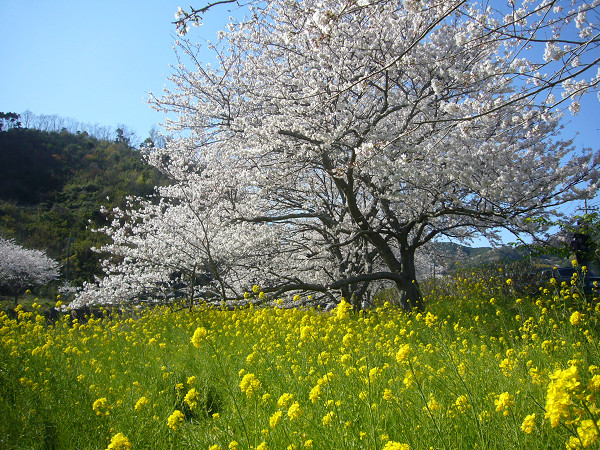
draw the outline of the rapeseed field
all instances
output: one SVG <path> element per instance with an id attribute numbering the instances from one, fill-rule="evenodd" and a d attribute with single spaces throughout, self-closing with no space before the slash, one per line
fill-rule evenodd
<path id="1" fill-rule="evenodd" d="M 246 307 L 229 310 L 199 306 L 191 311 L 168 306 L 108 313 L 81 322 L 66 315 L 54 324 L 47 323 L 43 315 L 17 307 L 17 317 L 0 314 L 0 444 L 1 448 L 116 449 L 358 449 L 589 448 L 599 446 L 600 396 L 599 305 L 597 295 L 585 296 L 576 275 L 570 285 L 552 279 L 533 294 L 523 295 L 502 272 L 487 278 L 474 271 L 429 288 L 424 312 L 405 313 L 386 301 L 370 311 L 354 311 L 344 299 L 331 313 L 313 309 L 284 309 L 276 302 L 269 308 Z"/>

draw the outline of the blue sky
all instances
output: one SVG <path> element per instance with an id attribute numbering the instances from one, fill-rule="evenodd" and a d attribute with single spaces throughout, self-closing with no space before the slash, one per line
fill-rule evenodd
<path id="1" fill-rule="evenodd" d="M 0 0 L 0 28 L 2 36 L 0 55 L 2 66 L 0 77 L 0 111 L 21 112 L 29 110 L 36 114 L 54 114 L 75 119 L 80 122 L 113 127 L 122 123 L 134 130 L 143 141 L 151 127 L 163 121 L 163 115 L 151 109 L 146 102 L 149 92 L 160 94 L 171 72 L 170 65 L 176 62 L 173 46 L 175 35 L 174 15 L 178 6 L 189 6 L 177 0 L 104 0 L 100 1 L 46 0 Z M 229 15 L 226 8 L 222 8 L 219 16 L 208 14 L 201 33 L 209 39 L 225 26 Z"/>

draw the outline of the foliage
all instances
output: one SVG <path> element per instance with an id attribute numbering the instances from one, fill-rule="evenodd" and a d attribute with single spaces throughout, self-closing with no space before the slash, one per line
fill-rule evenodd
<path id="1" fill-rule="evenodd" d="M 600 380 L 599 326 L 600 310 L 597 296 L 587 302 L 570 287 L 544 284 L 535 300 L 516 294 L 501 271 L 494 278 L 448 279 L 456 294 L 427 293 L 428 313 L 405 313 L 387 303 L 376 310 L 356 312 L 344 301 L 333 311 L 249 307 L 230 311 L 200 306 L 190 311 L 159 308 L 105 312 L 84 321 L 71 320 L 68 315 L 50 325 L 34 312 L 17 309 L 12 318 L 0 312 L 0 407 L 5 413 L 0 424 L 0 443 L 6 447 L 101 448 L 115 442 L 128 442 L 134 448 L 344 448 L 558 448 L 597 445 Z"/>
<path id="2" fill-rule="evenodd" d="M 303 292 L 325 299 L 333 292 L 346 296 L 355 307 L 366 304 L 382 286 L 393 285 L 402 293 L 398 301 L 407 310 L 423 307 L 415 267 L 415 256 L 428 242 L 445 237 L 465 241 L 480 233 L 493 237 L 500 226 L 518 233 L 536 233 L 527 217 L 554 218 L 561 204 L 596 193 L 600 156 L 589 149 L 575 150 L 569 141 L 556 140 L 561 116 L 550 96 L 560 80 L 570 97 L 596 88 L 597 79 L 573 81 L 593 66 L 595 6 L 581 2 L 577 46 L 555 50 L 571 13 L 533 2 L 505 17 L 498 11 L 479 9 L 473 2 L 405 1 L 252 1 L 246 19 L 229 24 L 209 46 L 218 64 L 206 64 L 196 59 L 200 48 L 190 36 L 179 43 L 181 61 L 172 79 L 175 89 L 153 99 L 155 107 L 178 117 L 169 126 L 186 136 L 152 152 L 151 161 L 173 179 L 173 188 L 160 190 L 161 208 L 143 203 L 137 211 L 116 210 L 114 227 L 103 229 L 115 243 L 104 248 L 119 258 L 106 264 L 107 279 L 83 293 L 77 302 L 127 302 L 160 285 L 174 269 L 192 274 L 201 260 L 207 262 L 211 282 L 201 288 L 205 294 L 226 299 L 239 297 L 258 281 L 272 297 Z M 542 66 L 519 50 L 535 30 L 553 30 L 558 36 L 548 42 L 547 60 L 548 78 L 538 73 Z M 573 65 L 554 66 L 558 53 Z M 191 21 L 199 11 L 179 14 L 180 20 Z M 178 253 L 164 258 L 167 245 Z M 119 231 L 125 221 L 128 232 Z"/>
<path id="3" fill-rule="evenodd" d="M 555 255 L 564 258 L 576 259 L 582 265 L 586 264 L 591 266 L 596 271 L 600 266 L 600 215 L 596 212 L 592 212 L 574 216 L 568 219 L 564 219 L 555 221 L 542 221 L 545 227 L 553 227 L 558 229 L 544 241 L 532 244 L 520 244 L 519 247 L 526 248 L 534 255 Z"/>
<path id="4" fill-rule="evenodd" d="M 106 217 L 100 211 L 101 207 L 123 206 L 130 195 L 145 196 L 153 193 L 155 184 L 165 183 L 165 178 L 143 161 L 142 155 L 124 143 L 99 140 L 85 133 L 49 132 L 25 128 L 12 128 L 0 133 L 0 234 L 27 246 L 46 250 L 51 257 L 62 260 L 64 267 L 69 256 L 69 282 L 80 283 L 101 274 L 99 255 L 91 250 L 107 242 L 106 237 L 93 233 L 88 227 L 99 227 L 105 223 Z"/>
<path id="5" fill-rule="evenodd" d="M 42 285 L 58 278 L 58 263 L 50 258 L 43 252 L 39 250 L 33 250 L 24 248 L 18 245 L 13 241 L 0 238 L 0 289 L 15 297 L 15 305 L 17 300 L 18 296 L 22 295 L 27 289 L 35 285 Z"/>
<path id="6" fill-rule="evenodd" d="M 19 128 L 21 125 L 20 118 L 18 114 L 9 112 L 8 113 L 0 112 L 0 132 L 6 129 L 15 128 Z"/>
<path id="7" fill-rule="evenodd" d="M 27 110 L 18 115 L 21 123 L 24 128 L 37 130 L 49 133 L 56 132 L 56 133 L 85 134 L 100 141 L 116 141 L 120 135 L 117 130 L 121 130 L 121 135 L 129 140 L 133 147 L 137 141 L 135 133 L 123 124 L 119 124 L 116 129 L 98 124 L 82 123 L 72 118 L 61 116 L 54 114 L 50 115 L 44 114 L 36 114 Z"/>

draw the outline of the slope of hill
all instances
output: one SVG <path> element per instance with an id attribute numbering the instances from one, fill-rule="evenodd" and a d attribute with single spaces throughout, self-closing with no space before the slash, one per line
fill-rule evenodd
<path id="1" fill-rule="evenodd" d="M 531 252 L 524 248 L 517 248 L 508 245 L 497 247 L 470 247 L 455 243 L 447 242 L 437 242 L 432 245 L 429 253 L 423 257 L 419 268 L 421 277 L 426 278 L 444 275 L 450 275 L 471 267 L 483 267 L 502 264 L 510 264 L 528 258 L 531 270 L 562 266 L 570 264 L 568 258 L 547 254 L 538 253 L 529 258 Z"/>
<path id="2" fill-rule="evenodd" d="M 129 146 L 126 141 L 113 141 L 99 140 L 85 133 L 49 132 L 16 127 L 0 132 L 0 236 L 14 239 L 23 246 L 45 250 L 52 258 L 62 261 L 65 271 L 69 260 L 69 281 L 76 283 L 92 279 L 100 270 L 98 255 L 90 249 L 102 243 L 103 237 L 90 231 L 106 222 L 106 217 L 99 212 L 102 206 L 109 208 L 125 205 L 126 196 L 143 196 L 152 194 L 155 186 L 167 181 L 160 173 L 144 161 L 139 152 Z"/>

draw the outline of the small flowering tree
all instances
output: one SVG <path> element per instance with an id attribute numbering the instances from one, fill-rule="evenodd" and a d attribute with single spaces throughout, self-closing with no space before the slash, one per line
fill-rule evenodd
<path id="1" fill-rule="evenodd" d="M 42 285 L 58 278 L 59 274 L 58 269 L 58 263 L 46 255 L 43 251 L 27 249 L 18 245 L 13 241 L 0 238 L 0 285 L 2 289 L 14 296 L 16 305 L 19 297 L 30 287 L 37 285 Z"/>
<path id="2" fill-rule="evenodd" d="M 196 60 L 199 49 L 190 39 L 178 43 L 182 57 L 172 81 L 177 88 L 152 101 L 157 109 L 176 113 L 178 119 L 167 124 L 172 131 L 181 131 L 186 136 L 150 153 L 150 161 L 170 175 L 174 185 L 158 191 L 162 201 L 159 211 L 145 204 L 125 234 L 116 225 L 106 230 L 116 241 L 112 249 L 127 263 L 110 268 L 115 281 L 124 276 L 141 277 L 165 261 L 178 258 L 190 268 L 195 257 L 211 262 L 221 297 L 236 296 L 256 282 L 274 297 L 286 292 L 307 291 L 321 295 L 333 289 L 358 306 L 385 282 L 394 284 L 401 292 L 400 304 L 406 309 L 423 307 L 414 263 L 417 251 L 440 237 L 466 241 L 478 234 L 494 238 L 499 226 L 517 233 L 536 233 L 531 217 L 556 217 L 560 204 L 596 193 L 600 158 L 592 149 L 575 150 L 569 141 L 557 140 L 561 115 L 554 93 L 560 88 L 576 113 L 578 96 L 598 88 L 598 76 L 585 77 L 598 61 L 592 50 L 598 47 L 596 15 L 599 2 L 581 2 L 566 12 L 555 2 L 524 2 L 524 8 L 510 7 L 508 15 L 464 1 L 414 0 L 398 1 L 272 0 L 250 3 L 247 19 L 230 24 L 208 48 L 214 52 L 216 66 Z M 179 12 L 179 29 L 184 33 L 203 11 Z M 530 60 L 528 46 L 547 45 L 543 63 Z M 564 30 L 574 20 L 577 37 L 567 43 Z M 154 243 L 152 259 L 138 253 Z M 149 227 L 136 231 L 141 222 Z"/>
<path id="3" fill-rule="evenodd" d="M 192 193 L 177 186 L 158 187 L 159 201 L 138 199 L 135 208 L 132 203 L 126 211 L 115 208 L 113 224 L 97 231 L 106 233 L 113 242 L 101 249 L 114 257 L 103 260 L 104 278 L 84 286 L 83 294 L 75 301 L 74 306 L 93 303 L 124 303 L 134 301 L 163 301 L 172 296 L 176 285 L 183 286 L 190 306 L 198 295 L 205 299 L 239 298 L 243 293 L 233 287 L 252 285 L 253 280 L 258 278 L 261 257 L 260 248 L 269 248 L 276 230 L 265 227 L 252 227 L 245 223 L 229 224 L 223 211 L 217 210 L 218 199 L 222 192 L 209 190 Z M 231 233 L 246 237 L 244 241 L 237 241 L 231 237 Z"/>

